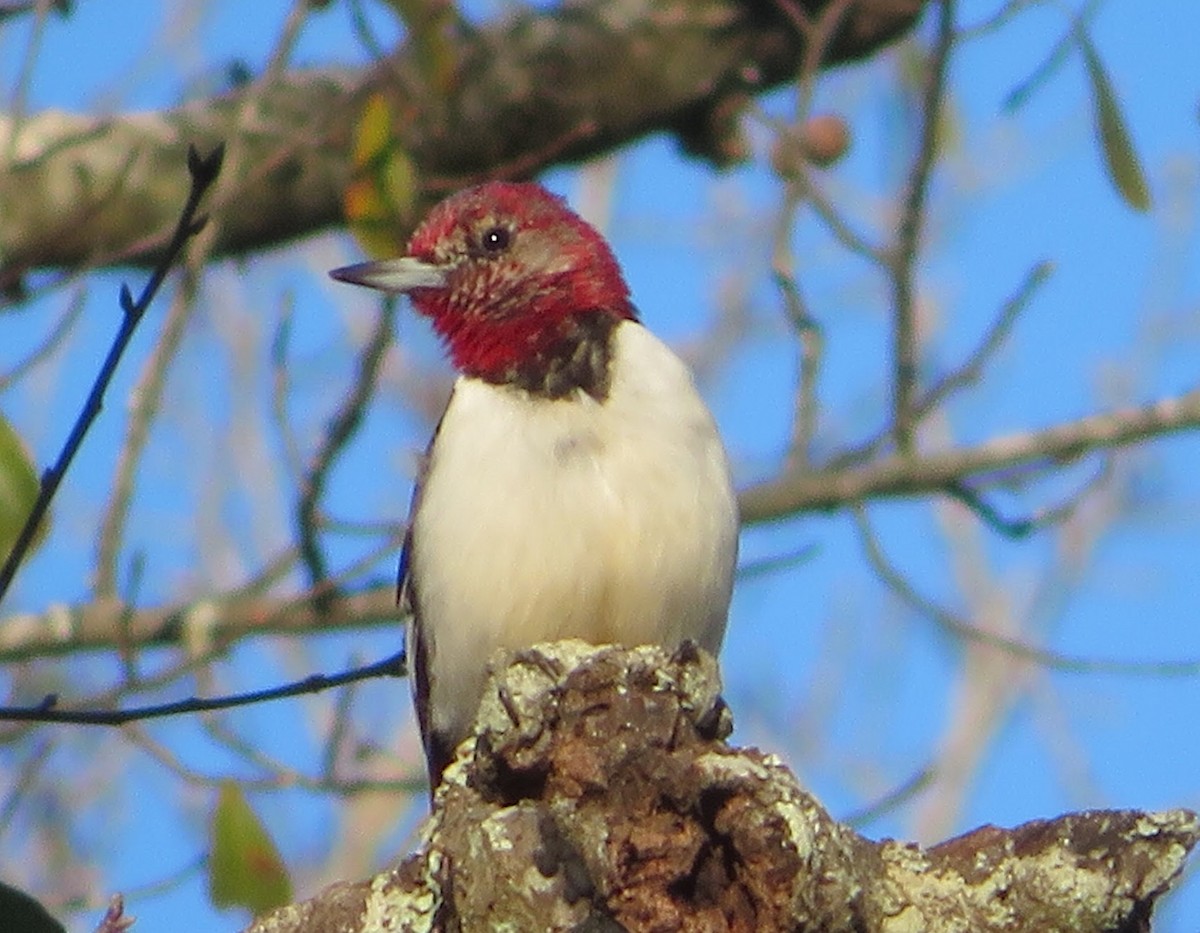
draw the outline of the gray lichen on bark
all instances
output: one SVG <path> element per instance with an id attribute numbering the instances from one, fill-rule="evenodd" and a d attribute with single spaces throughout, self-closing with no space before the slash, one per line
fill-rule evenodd
<path id="1" fill-rule="evenodd" d="M 1067 931 L 1146 930 L 1154 903 L 1177 877 L 1200 834 L 1200 820 L 1191 812 L 1089 811 L 1004 829 L 985 827 L 929 849 L 894 841 L 873 842 L 833 819 L 775 756 L 726 744 L 731 725 L 713 658 L 687 646 L 673 654 L 657 648 L 624 649 L 561 641 L 498 658 L 475 727 L 439 789 L 417 853 L 372 880 L 337 885 L 308 902 L 259 920 L 250 931 L 540 930 L 871 931 Z"/>

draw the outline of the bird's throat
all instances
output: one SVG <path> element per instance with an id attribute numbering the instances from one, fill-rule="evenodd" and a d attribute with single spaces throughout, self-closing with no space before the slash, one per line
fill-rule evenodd
<path id="1" fill-rule="evenodd" d="M 609 392 L 613 333 L 622 316 L 604 309 L 568 315 L 548 324 L 544 317 L 519 316 L 503 321 L 489 321 L 485 327 L 464 321 L 450 333 L 444 333 L 454 364 L 462 372 L 494 384 L 514 385 L 534 395 L 551 399 L 562 398 L 580 390 L 601 402 Z"/>

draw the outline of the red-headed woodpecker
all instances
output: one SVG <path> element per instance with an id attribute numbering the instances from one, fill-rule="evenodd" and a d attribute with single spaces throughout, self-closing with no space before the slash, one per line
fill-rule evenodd
<path id="1" fill-rule="evenodd" d="M 414 499 L 400 571 L 401 597 L 413 610 L 408 645 L 415 701 L 433 788 L 472 726 L 491 653 L 571 637 L 596 643 L 677 645 L 689 639 L 716 655 L 725 629 L 737 548 L 738 515 L 726 456 L 713 420 L 682 360 L 639 323 L 618 265 L 606 241 L 558 198 L 535 184 L 492 182 L 453 195 L 436 206 L 413 235 L 405 257 L 336 269 L 333 278 L 408 296 L 417 311 L 431 319 L 460 375 L 427 454 Z"/>

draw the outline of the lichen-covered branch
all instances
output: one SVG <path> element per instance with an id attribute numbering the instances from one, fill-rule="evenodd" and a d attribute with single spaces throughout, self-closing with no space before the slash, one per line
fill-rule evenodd
<path id="1" fill-rule="evenodd" d="M 386 94 L 399 121 L 400 141 L 418 169 L 418 205 L 495 171 L 527 175 L 551 163 L 597 155 L 652 132 L 670 131 L 694 154 L 719 162 L 727 159 L 737 126 L 727 102 L 794 78 L 802 61 L 803 39 L 773 4 L 717 0 L 581 0 L 544 10 L 527 10 L 480 29 L 459 28 L 450 34 L 435 76 L 419 49 L 406 45 L 371 69 L 274 71 L 226 95 L 163 111 L 102 118 L 58 111 L 35 112 L 14 128 L 13 118 L 0 116 L 0 153 L 15 152 L 15 161 L 0 168 L 0 286 L 13 287 L 29 269 L 137 261 L 153 250 L 173 220 L 167 208 L 182 198 L 175 170 L 189 142 L 204 150 L 223 140 L 241 155 L 224 189 L 214 256 L 260 249 L 340 222 L 342 197 L 350 174 L 350 139 L 366 96 L 378 90 Z M 913 25 L 925 0 L 856 0 L 824 56 L 830 64 L 866 56 Z"/>
<path id="2" fill-rule="evenodd" d="M 917 930 L 995 933 L 1145 929 L 1155 902 L 1171 886 L 1200 835 L 1200 818 L 1189 812 L 1091 811 L 1030 823 L 1011 830 L 987 827 L 926 850 L 895 841 L 875 842 L 836 822 L 774 757 L 725 745 L 731 718 L 720 697 L 714 659 L 686 646 L 673 656 L 656 648 L 622 649 L 564 642 L 520 652 L 501 661 L 485 696 L 473 741 L 464 744 L 439 791 L 418 852 L 374 879 L 338 884 L 306 902 L 257 920 L 250 933 L 392 930 L 590 929 L 744 931 L 821 930 L 825 933 Z"/>

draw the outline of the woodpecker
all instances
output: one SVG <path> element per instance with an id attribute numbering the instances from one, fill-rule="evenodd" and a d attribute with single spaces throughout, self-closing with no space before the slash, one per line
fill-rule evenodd
<path id="1" fill-rule="evenodd" d="M 426 753 L 432 792 L 472 724 L 481 699 L 489 656 L 499 648 L 518 649 L 545 641 L 576 637 L 595 644 L 675 646 L 689 639 L 716 655 L 724 635 L 737 553 L 738 515 L 727 458 L 715 424 L 683 361 L 639 322 L 616 258 L 601 235 L 552 194 L 534 183 L 490 182 L 452 195 L 431 210 L 401 257 L 340 268 L 329 273 L 338 280 L 405 295 L 441 337 L 458 375 L 418 477 L 399 572 L 399 598 L 411 611 L 407 642 L 416 711 Z"/>

